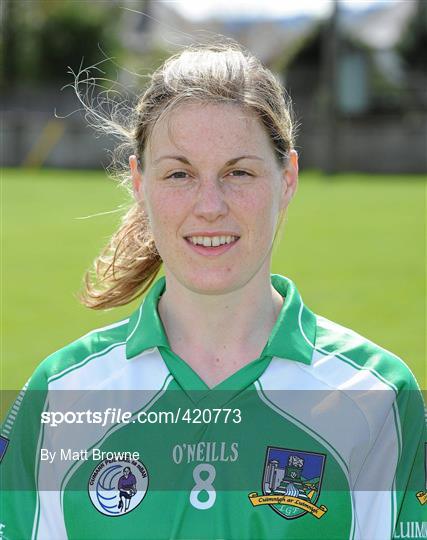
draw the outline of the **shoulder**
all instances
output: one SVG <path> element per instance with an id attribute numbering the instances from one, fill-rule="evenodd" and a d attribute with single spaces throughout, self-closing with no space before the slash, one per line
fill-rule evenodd
<path id="1" fill-rule="evenodd" d="M 418 385 L 412 372 L 404 360 L 392 352 L 386 349 L 355 331 L 321 316 L 316 315 L 317 323 L 315 349 L 313 360 L 314 364 L 321 362 L 334 364 L 335 369 L 339 369 L 350 377 L 360 380 L 370 377 L 375 385 L 391 388 L 396 392 L 408 388 L 418 389 Z"/>
<path id="2" fill-rule="evenodd" d="M 330 389 L 343 391 L 364 416 L 371 432 L 376 435 L 386 424 L 396 429 L 400 437 L 402 432 L 407 439 L 406 429 L 409 425 L 416 437 L 420 437 L 424 424 L 424 406 L 423 397 L 414 374 L 402 358 L 355 331 L 320 316 L 316 316 L 317 322 L 315 346 L 310 372 L 319 381 Z"/>
<path id="3" fill-rule="evenodd" d="M 33 388 L 40 387 L 45 387 L 50 383 L 74 372 L 79 373 L 87 372 L 87 367 L 90 364 L 96 364 L 98 368 L 112 356 L 125 356 L 125 349 L 129 323 L 129 318 L 111 324 L 91 331 L 56 351 L 41 362 L 30 379 L 30 383 Z"/>

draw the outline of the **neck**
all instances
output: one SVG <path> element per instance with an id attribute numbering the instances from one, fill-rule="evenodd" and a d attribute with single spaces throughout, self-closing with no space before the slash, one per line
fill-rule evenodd
<path id="1" fill-rule="evenodd" d="M 260 356 L 282 307 L 283 297 L 272 287 L 269 273 L 257 275 L 240 288 L 222 295 L 209 295 L 196 293 L 181 285 L 174 277 L 166 272 L 166 290 L 159 302 L 158 310 L 167 334 L 172 350 L 190 365 L 208 385 L 213 385 Z"/>

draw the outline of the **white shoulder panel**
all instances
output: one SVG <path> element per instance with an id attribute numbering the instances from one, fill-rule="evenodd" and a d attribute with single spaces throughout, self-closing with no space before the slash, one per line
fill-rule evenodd
<path id="1" fill-rule="evenodd" d="M 353 501 L 355 539 L 374 539 L 383 540 L 391 537 L 394 476 L 399 456 L 399 434 L 394 417 L 395 392 L 370 371 L 356 368 L 333 355 L 323 355 L 315 350 L 312 365 L 307 365 L 277 358 L 273 358 L 268 369 L 260 378 L 259 392 L 263 402 L 325 446 L 338 462 L 347 478 Z"/>
<path id="2" fill-rule="evenodd" d="M 163 394 L 172 378 L 157 348 L 148 351 L 128 361 L 125 355 L 125 344 L 119 344 L 114 347 L 109 347 L 105 352 L 86 359 L 73 369 L 65 370 L 61 376 L 50 382 L 45 411 L 49 413 L 75 413 L 83 411 L 106 411 L 108 408 L 136 413 L 144 409 L 148 410 Z M 122 428 L 125 424 L 75 422 L 69 423 L 64 422 L 54 427 L 50 424 L 45 423 L 38 451 L 45 449 L 51 452 L 57 452 L 54 462 L 40 461 L 37 475 L 39 494 L 38 508 L 33 531 L 33 539 L 42 540 L 67 540 L 62 509 L 62 495 L 69 480 L 83 462 L 57 459 L 62 448 L 73 451 L 88 450 L 89 455 L 92 447 L 98 446 L 115 431 Z"/>

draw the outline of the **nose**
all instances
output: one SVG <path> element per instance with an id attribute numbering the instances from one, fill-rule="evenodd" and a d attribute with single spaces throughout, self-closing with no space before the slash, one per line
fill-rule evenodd
<path id="1" fill-rule="evenodd" d="M 218 178 L 205 178 L 200 181 L 198 188 L 196 201 L 193 210 L 196 216 L 206 219 L 208 221 L 213 221 L 227 214 L 228 210 L 228 206 L 226 202 L 223 190 L 223 186 Z"/>

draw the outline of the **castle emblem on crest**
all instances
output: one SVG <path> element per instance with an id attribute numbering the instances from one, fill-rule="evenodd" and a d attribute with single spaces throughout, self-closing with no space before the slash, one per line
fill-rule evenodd
<path id="1" fill-rule="evenodd" d="M 319 519 L 328 511 L 324 505 L 315 506 L 320 495 L 326 457 L 324 454 L 274 447 L 267 447 L 262 483 L 262 496 L 255 492 L 248 495 L 249 499 L 254 506 L 263 505 L 268 505 L 277 513 L 286 519 L 295 519 L 309 513 Z"/>

